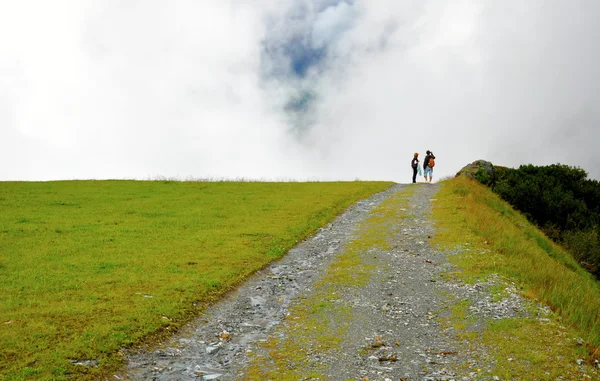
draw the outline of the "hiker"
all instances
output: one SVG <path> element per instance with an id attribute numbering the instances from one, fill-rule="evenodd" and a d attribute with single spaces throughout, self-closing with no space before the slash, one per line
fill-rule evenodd
<path id="1" fill-rule="evenodd" d="M 413 173 L 412 182 L 415 183 L 416 183 L 416 181 L 417 173 L 420 168 L 419 166 L 418 153 L 414 153 L 414 156 L 411 162 L 412 170 L 413 168 Z"/>
<path id="2" fill-rule="evenodd" d="M 432 178 L 433 168 L 435 165 L 435 157 L 432 151 L 427 150 L 426 153 L 426 157 L 425 157 L 423 166 L 424 172 L 425 182 L 429 181 L 431 184 Z M 428 177 L 429 175 L 429 179 L 428 181 Z"/>

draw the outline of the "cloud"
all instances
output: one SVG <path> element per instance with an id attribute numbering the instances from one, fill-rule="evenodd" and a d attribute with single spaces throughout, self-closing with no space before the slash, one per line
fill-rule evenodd
<path id="1" fill-rule="evenodd" d="M 346 32 L 352 28 L 354 21 L 357 16 L 356 11 L 354 7 L 345 2 L 340 3 L 327 7 L 322 12 L 318 13 L 312 26 L 311 41 L 311 46 L 315 49 L 322 49 L 333 44 Z"/>
<path id="2" fill-rule="evenodd" d="M 0 4 L 0 161 L 0 180 L 35 180 L 76 178 L 219 177 L 322 179 L 381 179 L 410 182 L 409 162 L 413 152 L 435 151 L 437 157 L 435 177 L 451 175 L 467 163 L 482 157 L 503 165 L 564 163 L 583 167 L 595 178 L 600 178 L 595 142 L 600 140 L 600 91 L 598 31 L 594 18 L 600 5 L 590 1 L 409 1 L 375 0 L 367 2 L 324 0 L 302 0 L 291 2 L 202 1 L 54 1 L 27 0 Z"/>

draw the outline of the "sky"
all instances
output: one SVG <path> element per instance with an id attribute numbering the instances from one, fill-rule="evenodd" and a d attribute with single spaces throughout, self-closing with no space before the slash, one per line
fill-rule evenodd
<path id="1" fill-rule="evenodd" d="M 600 141 L 600 23 L 600 2 L 595 0 L 280 0 L 38 0 L 0 1 L 0 180 L 119 179 L 152 179 L 361 180 L 411 181 L 410 161 L 415 152 L 433 151 L 436 156 L 435 180 L 453 175 L 463 166 L 481 158 L 503 166 L 566 164 L 586 169 L 590 178 L 600 179 L 600 159 L 595 147 Z"/>

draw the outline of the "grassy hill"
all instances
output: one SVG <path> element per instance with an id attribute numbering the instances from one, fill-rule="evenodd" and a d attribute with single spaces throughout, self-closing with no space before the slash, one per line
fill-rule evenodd
<path id="1" fill-rule="evenodd" d="M 488 188 L 473 180 L 461 177 L 445 182 L 434 203 L 433 216 L 439 228 L 434 241 L 443 249 L 462 248 L 461 254 L 449 256 L 459 269 L 454 275 L 468 282 L 494 274 L 498 274 L 508 281 L 517 285 L 524 296 L 550 307 L 560 325 L 543 324 L 537 319 L 516 319 L 509 324 L 499 325 L 491 321 L 483 332 L 477 333 L 470 339 L 492 350 L 495 354 L 496 366 L 502 379 L 557 379 L 568 365 L 572 366 L 576 357 L 593 364 L 597 358 L 600 341 L 600 285 L 591 274 L 581 267 L 567 251 L 550 240 L 536 227 Z"/>
<path id="2" fill-rule="evenodd" d="M 69 181 L 40 183 L 0 182 L 0 344 L 0 379 L 66 379 L 70 376 L 93 378 L 122 366 L 119 350 L 169 333 L 253 272 L 285 254 L 287 250 L 325 224 L 357 200 L 390 187 L 390 183 L 357 182 L 335 183 L 227 183 L 116 181 Z M 444 181 L 435 201 L 432 216 L 439 229 L 433 240 L 441 249 L 463 248 L 449 257 L 458 267 L 453 275 L 468 282 L 494 274 L 516 284 L 525 296 L 550 306 L 565 329 L 533 319 L 515 320 L 500 326 L 491 320 L 485 330 L 472 333 L 468 340 L 493 350 L 501 379 L 555 379 L 574 357 L 594 362 L 600 343 L 600 284 L 568 254 L 485 186 L 464 178 Z M 469 317 L 457 309 L 453 320 Z M 563 340 L 566 336 L 582 338 L 581 342 Z M 87 368 L 73 363 L 86 361 L 93 366 Z"/>
<path id="3" fill-rule="evenodd" d="M 274 183 L 119 181 L 63 181 L 59 182 L 0 182 L 0 344 L 0 379 L 65 379 L 70 375 L 90 377 L 113 370 L 123 364 L 118 349 L 147 340 L 151 340 L 174 329 L 253 272 L 280 257 L 300 240 L 308 236 L 358 200 L 389 187 L 392 183 L 374 182 L 303 183 Z M 89 369 L 74 363 L 88 361 Z"/>

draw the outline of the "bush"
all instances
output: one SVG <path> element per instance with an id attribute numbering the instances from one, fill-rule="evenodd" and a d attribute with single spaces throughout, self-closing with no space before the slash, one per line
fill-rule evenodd
<path id="1" fill-rule="evenodd" d="M 480 167 L 475 174 L 475 176 L 476 180 L 485 185 L 487 185 L 491 184 L 492 180 L 492 178 L 488 173 L 483 167 Z"/>
<path id="2" fill-rule="evenodd" d="M 600 278 L 600 238 L 597 229 L 590 229 L 583 231 L 568 231 L 563 234 L 562 239 L 564 245 L 579 263 L 598 278 Z"/>
<path id="3" fill-rule="evenodd" d="M 585 186 L 587 174 L 583 169 L 557 164 L 552 166 L 539 167 L 527 165 L 514 169 L 505 170 L 497 181 L 494 191 L 516 208 L 524 213 L 532 221 L 543 227 L 555 227 L 561 230 L 586 229 L 594 226 L 597 219 L 593 215 L 587 205 L 585 196 L 586 192 L 593 194 L 597 187 Z"/>
<path id="4" fill-rule="evenodd" d="M 536 166 L 530 165 L 521 165 L 518 169 L 504 168 L 496 172 L 495 185 L 491 188 L 530 220 L 540 226 L 551 239 L 564 245 L 581 264 L 600 279 L 600 182 L 587 179 L 587 174 L 583 169 L 560 164 L 545 166 Z M 490 182 L 484 175 L 478 173 L 476 177 L 478 181 L 489 186 Z"/>

